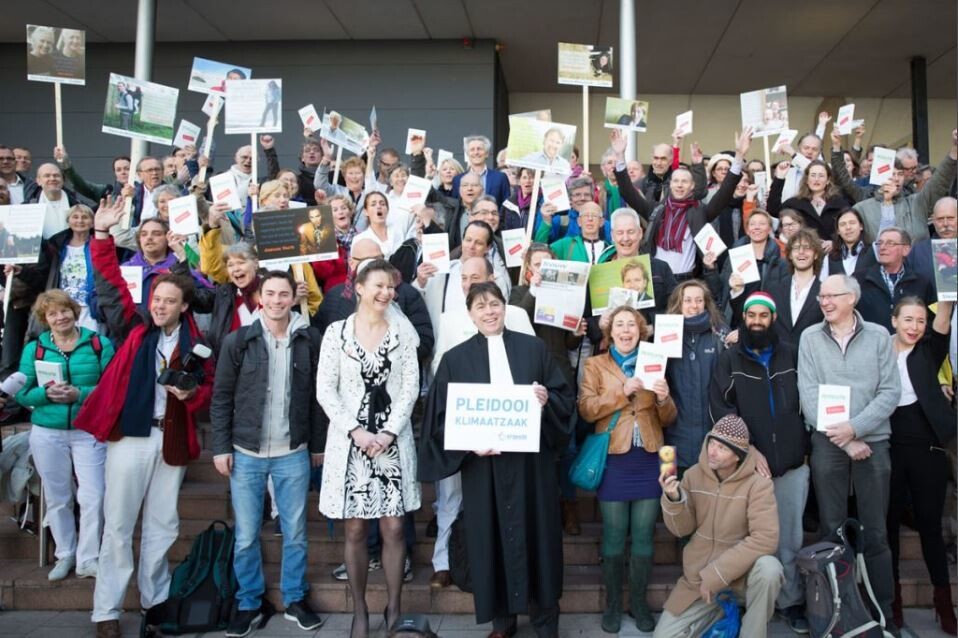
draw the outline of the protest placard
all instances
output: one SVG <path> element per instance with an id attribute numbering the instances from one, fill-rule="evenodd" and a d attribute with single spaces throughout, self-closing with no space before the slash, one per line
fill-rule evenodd
<path id="1" fill-rule="evenodd" d="M 209 94 L 207 97 L 201 110 L 205 114 L 210 118 L 216 117 L 223 105 L 224 99 L 220 94 Z"/>
<path id="2" fill-rule="evenodd" d="M 782 151 L 784 147 L 792 143 L 799 132 L 795 129 L 784 129 L 779 134 L 774 145 L 773 149 L 776 153 Z"/>
<path id="3" fill-rule="evenodd" d="M 851 133 L 853 129 L 855 104 L 847 104 L 839 108 L 836 120 L 836 125 L 840 134 L 843 135 L 847 135 Z"/>
<path id="4" fill-rule="evenodd" d="M 230 171 L 211 177 L 208 181 L 213 204 L 224 203 L 228 206 L 230 210 L 236 210 L 242 208 L 241 200 L 235 178 Z"/>
<path id="5" fill-rule="evenodd" d="M 655 318 L 654 342 L 668 358 L 682 358 L 684 325 L 684 316 L 680 314 L 657 314 Z"/>
<path id="6" fill-rule="evenodd" d="M 63 383 L 64 379 L 63 365 L 61 362 L 40 360 L 38 358 L 34 363 L 37 385 L 40 387 Z"/>
<path id="7" fill-rule="evenodd" d="M 896 150 L 882 147 L 874 147 L 873 152 L 873 161 L 869 179 L 869 184 L 880 186 L 890 177 L 894 176 L 894 167 Z"/>
<path id="8" fill-rule="evenodd" d="M 85 85 L 85 31 L 81 30 L 28 24 L 26 28 L 27 52 L 27 80 L 62 84 Z"/>
<path id="9" fill-rule="evenodd" d="M 47 211 L 47 205 L 43 203 L 31 204 L 9 205 L 0 206 L 0 264 L 20 264 L 35 263 L 39 260 L 43 226 Z"/>
<path id="10" fill-rule="evenodd" d="M 638 353 L 635 368 L 634 377 L 641 380 L 646 390 L 652 391 L 655 381 L 665 378 L 665 374 L 667 365 L 667 357 L 661 346 L 645 341 L 640 341 L 638 348 Z"/>
<path id="11" fill-rule="evenodd" d="M 609 306 L 609 291 L 615 287 L 625 287 L 637 292 L 635 307 L 640 308 L 653 307 L 655 303 L 651 275 L 651 268 L 649 255 L 645 254 L 629 258 L 616 260 L 593 266 L 589 272 L 589 291 L 593 315 L 601 315 Z"/>
<path id="12" fill-rule="evenodd" d="M 195 146 L 202 128 L 184 119 L 181 121 L 174 137 L 172 145 L 177 148 L 184 148 L 188 146 Z"/>
<path id="13" fill-rule="evenodd" d="M 717 258 L 720 255 L 728 248 L 718 233 L 712 225 L 707 223 L 703 225 L 702 229 L 693 238 L 696 244 L 704 255 L 710 252 L 714 253 Z"/>
<path id="14" fill-rule="evenodd" d="M 194 57 L 187 90 L 202 93 L 225 95 L 226 91 L 226 80 L 247 80 L 251 78 L 251 69 L 241 66 L 218 62 L 198 57 Z"/>
<path id="15" fill-rule="evenodd" d="M 525 250 L 527 246 L 525 229 L 521 228 L 503 230 L 501 233 L 507 268 L 518 267 L 522 265 Z"/>
<path id="16" fill-rule="evenodd" d="M 323 114 L 320 136 L 333 144 L 344 148 L 357 155 L 362 155 L 367 147 L 369 139 L 369 133 L 358 123 L 346 117 L 335 111 L 330 111 Z"/>
<path id="17" fill-rule="evenodd" d="M 787 94 L 785 86 L 779 86 L 743 93 L 740 96 L 742 127 L 753 127 L 753 137 L 761 137 L 776 133 L 788 128 L 788 115 Z"/>
<path id="18" fill-rule="evenodd" d="M 173 199 L 168 202 L 168 208 L 170 229 L 174 234 L 187 235 L 196 234 L 200 232 L 197 202 L 196 198 L 192 195 L 185 196 Z"/>
<path id="19" fill-rule="evenodd" d="M 523 117 L 532 119 L 536 119 L 540 121 L 551 122 L 552 118 L 551 109 L 540 109 L 540 110 L 518 113 L 512 115 L 516 117 Z"/>
<path id="20" fill-rule="evenodd" d="M 540 422 L 542 410 L 531 385 L 517 385 L 448 383 L 443 446 L 447 450 L 517 452 L 538 452 L 540 444 Z"/>
<path id="21" fill-rule="evenodd" d="M 932 263 L 934 270 L 938 301 L 958 301 L 958 245 L 954 239 L 932 239 Z"/>
<path id="22" fill-rule="evenodd" d="M 102 132 L 134 139 L 140 139 L 161 144 L 171 145 L 174 135 L 174 126 L 179 89 L 111 73 L 106 98 L 102 127 Z"/>
<path id="23" fill-rule="evenodd" d="M 647 101 L 632 100 L 613 97 L 606 97 L 604 128 L 615 128 L 639 132 L 646 132 L 649 106 Z"/>
<path id="24" fill-rule="evenodd" d="M 122 277 L 126 283 L 128 289 L 135 304 L 142 304 L 143 284 L 143 266 L 121 266 L 120 268 Z"/>
<path id="25" fill-rule="evenodd" d="M 551 326 L 574 332 L 581 321 L 585 305 L 586 286 L 590 267 L 589 263 L 549 259 L 544 259 L 539 268 L 541 281 L 536 291 L 536 300 L 534 312 L 534 323 Z"/>
<path id="26" fill-rule="evenodd" d="M 758 189 L 757 197 L 757 205 L 759 208 L 763 208 L 767 198 L 769 185 L 768 172 L 764 171 L 755 171 L 752 176 L 754 182 Z"/>
<path id="27" fill-rule="evenodd" d="M 425 178 L 411 175 L 407 179 L 406 186 L 405 184 L 402 194 L 399 199 L 398 207 L 412 214 L 415 207 L 423 205 L 432 187 L 431 181 Z"/>
<path id="28" fill-rule="evenodd" d="M 551 174 L 543 175 L 540 182 L 543 199 L 543 203 L 550 203 L 554 205 L 557 211 L 565 211 L 570 209 L 571 205 L 565 179 L 563 176 Z"/>
<path id="29" fill-rule="evenodd" d="M 693 129 L 693 111 L 689 110 L 676 116 L 675 128 L 679 131 L 680 135 L 685 136 L 692 133 Z"/>
<path id="30" fill-rule="evenodd" d="M 430 263 L 437 267 L 437 274 L 445 274 L 449 272 L 450 261 L 449 236 L 445 231 L 438 233 L 422 234 L 422 261 L 425 263 Z"/>
<path id="31" fill-rule="evenodd" d="M 761 277 L 758 268 L 754 250 L 750 244 L 729 249 L 729 259 L 731 268 L 733 274 L 737 273 L 741 276 L 744 284 L 760 281 Z"/>
<path id="32" fill-rule="evenodd" d="M 260 266 L 266 268 L 301 263 L 339 259 L 331 210 L 328 204 L 306 208 L 257 211 L 253 216 L 253 226 Z"/>
<path id="33" fill-rule="evenodd" d="M 613 309 L 622 306 L 628 306 L 633 308 L 637 308 L 638 298 L 638 291 L 633 290 L 621 287 L 613 287 L 609 289 L 607 305 L 607 309 Z"/>
<path id="34" fill-rule="evenodd" d="M 521 117 L 509 116 L 510 127 L 507 151 L 507 164 L 541 170 L 547 173 L 555 173 L 566 175 L 571 174 L 571 158 L 575 143 L 576 126 Z"/>
<path id="35" fill-rule="evenodd" d="M 579 44 L 558 42 L 558 84 L 570 85 L 604 87 L 613 87 L 613 48 L 608 46 Z"/>
<path id="36" fill-rule="evenodd" d="M 322 121 L 313 104 L 309 104 L 297 110 L 304 127 L 316 132 L 322 127 Z"/>
<path id="37" fill-rule="evenodd" d="M 421 152 L 425 146 L 426 138 L 426 131 L 421 129 L 409 128 L 407 131 L 405 154 L 410 155 Z"/>
<path id="38" fill-rule="evenodd" d="M 443 149 L 439 149 L 437 154 L 436 165 L 437 170 L 441 169 L 444 161 L 448 159 L 454 159 L 454 154 L 451 152 Z"/>
<path id="39" fill-rule="evenodd" d="M 274 133 L 282 132 L 282 79 L 245 80 L 226 79 L 225 131 L 227 134 Z"/>
<path id="40" fill-rule="evenodd" d="M 818 404 L 816 429 L 823 432 L 828 426 L 848 422 L 850 418 L 850 386 L 821 384 L 818 388 Z"/>

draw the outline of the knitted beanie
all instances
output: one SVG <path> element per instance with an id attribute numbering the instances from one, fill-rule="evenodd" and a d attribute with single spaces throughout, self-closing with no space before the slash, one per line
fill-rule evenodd
<path id="1" fill-rule="evenodd" d="M 744 303 L 743 308 L 743 312 L 746 312 L 752 305 L 762 305 L 766 307 L 774 314 L 776 313 L 776 305 L 774 299 L 767 293 L 758 291 L 751 294 Z"/>
<path id="2" fill-rule="evenodd" d="M 747 426 L 744 420 L 740 417 L 734 414 L 730 414 L 723 417 L 715 423 L 712 429 L 708 434 L 708 438 L 714 439 L 730 448 L 739 458 L 740 461 L 746 457 L 749 449 L 749 434 Z"/>

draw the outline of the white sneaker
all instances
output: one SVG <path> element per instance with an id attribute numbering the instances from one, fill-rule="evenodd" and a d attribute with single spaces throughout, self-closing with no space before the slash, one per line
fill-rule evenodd
<path id="1" fill-rule="evenodd" d="M 78 578 L 97 578 L 98 560 L 90 560 L 81 565 L 77 566 L 75 572 Z"/>
<path id="2" fill-rule="evenodd" d="M 74 569 L 75 565 L 75 557 L 69 556 L 57 561 L 55 565 L 48 575 L 48 580 L 53 581 L 57 581 L 65 579 L 69 575 L 70 571 Z"/>

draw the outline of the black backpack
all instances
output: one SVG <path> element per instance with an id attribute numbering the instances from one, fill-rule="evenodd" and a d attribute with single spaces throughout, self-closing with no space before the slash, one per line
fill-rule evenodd
<path id="1" fill-rule="evenodd" d="M 884 631 L 885 619 L 873 593 L 864 559 L 864 526 L 855 519 L 847 519 L 832 535 L 828 540 L 800 549 L 796 561 L 805 582 L 806 612 L 812 638 L 836 638 L 849 635 L 865 638 L 881 638 L 892 635 Z M 868 599 L 878 614 L 879 621 L 874 620 L 862 597 L 860 585 L 865 587 Z"/>
<path id="2" fill-rule="evenodd" d="M 188 556 L 173 572 L 168 599 L 163 603 L 150 608 L 143 617 L 140 636 L 151 635 L 150 628 L 156 628 L 163 634 L 173 634 L 224 631 L 233 615 L 236 602 L 235 595 L 238 587 L 233 568 L 234 544 L 234 532 L 224 521 L 216 520 L 195 539 Z"/>

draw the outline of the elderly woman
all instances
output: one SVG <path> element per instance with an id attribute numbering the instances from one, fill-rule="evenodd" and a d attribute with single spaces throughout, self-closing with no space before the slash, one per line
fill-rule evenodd
<path id="1" fill-rule="evenodd" d="M 351 157 L 342 163 L 341 172 L 346 186 L 330 183 L 330 173 L 335 155 L 330 145 L 326 141 L 322 140 L 324 155 L 315 172 L 314 185 L 317 191 L 322 191 L 329 197 L 340 195 L 348 196 L 356 208 L 357 214 L 353 221 L 353 225 L 360 230 L 364 230 L 367 226 L 367 220 L 357 212 L 363 209 L 365 196 L 372 188 L 367 188 L 367 184 L 371 184 L 375 181 L 371 161 L 368 165 L 361 157 Z"/>
<path id="2" fill-rule="evenodd" d="M 85 62 L 85 52 L 84 31 L 75 29 L 62 29 L 57 44 L 57 49 L 54 59 L 54 72 L 57 76 L 69 78 L 82 78 L 84 74 Z"/>
<path id="3" fill-rule="evenodd" d="M 404 316 L 392 309 L 397 272 L 384 260 L 372 260 L 358 273 L 353 286 L 359 302 L 356 312 L 345 320 L 335 322 L 327 328 L 322 344 L 317 381 L 317 399 L 330 419 L 320 497 L 320 511 L 328 518 L 346 520 L 345 562 L 355 611 L 350 635 L 362 638 L 368 635 L 369 615 L 365 597 L 369 560 L 366 540 L 369 520 L 378 520 L 383 544 L 381 558 L 387 586 L 388 603 L 384 615 L 387 629 L 400 617 L 405 558 L 403 517 L 420 506 L 420 487 L 416 479 L 416 453 L 410 416 L 419 392 L 419 365 L 416 352 L 419 340 L 416 331 Z"/>
<path id="4" fill-rule="evenodd" d="M 53 27 L 37 26 L 28 34 L 28 43 L 29 47 L 27 67 L 29 74 L 47 75 L 52 73 L 54 67 L 55 33 Z"/>
<path id="5" fill-rule="evenodd" d="M 45 521 L 49 524 L 56 546 L 56 564 L 48 575 L 50 581 L 63 580 L 75 566 L 78 577 L 96 577 L 100 540 L 103 524 L 104 467 L 107 445 L 96 441 L 92 434 L 73 428 L 73 420 L 83 402 L 96 385 L 114 353 L 113 344 L 106 338 L 76 324 L 82 309 L 65 291 L 54 289 L 40 294 L 32 311 L 45 332 L 24 347 L 19 370 L 26 378 L 26 383 L 16 396 L 17 403 L 31 409 L 30 449 L 35 466 L 41 477 L 47 508 Z M 77 479 L 76 499 L 80 508 L 79 535 L 74 514 L 74 473 Z"/>
<path id="6" fill-rule="evenodd" d="M 89 242 L 92 232 L 94 216 L 93 211 L 85 205 L 77 204 L 69 210 L 67 220 L 68 228 L 50 237 L 45 244 L 45 249 L 38 267 L 43 270 L 49 269 L 44 290 L 59 288 L 78 304 L 79 310 L 75 322 L 82 327 L 95 331 L 98 327 L 97 320 L 97 301 L 94 283 L 94 271 L 91 260 Z"/>
<path id="7" fill-rule="evenodd" d="M 658 451 L 664 443 L 663 429 L 675 420 L 677 411 L 665 379 L 656 380 L 652 387 L 646 387 L 635 374 L 639 343 L 652 333 L 641 314 L 627 305 L 612 310 L 605 336 L 611 343 L 608 352 L 587 359 L 578 399 L 579 412 L 584 419 L 595 423 L 596 432 L 611 431 L 607 462 L 597 493 L 603 523 L 602 540 L 602 573 L 607 596 L 601 627 L 608 633 L 618 633 L 621 621 L 625 541 L 631 527 L 632 548 L 629 569 L 630 610 L 639 631 L 650 632 L 656 627 L 645 597 L 653 556 L 653 539 L 660 499 Z"/>

